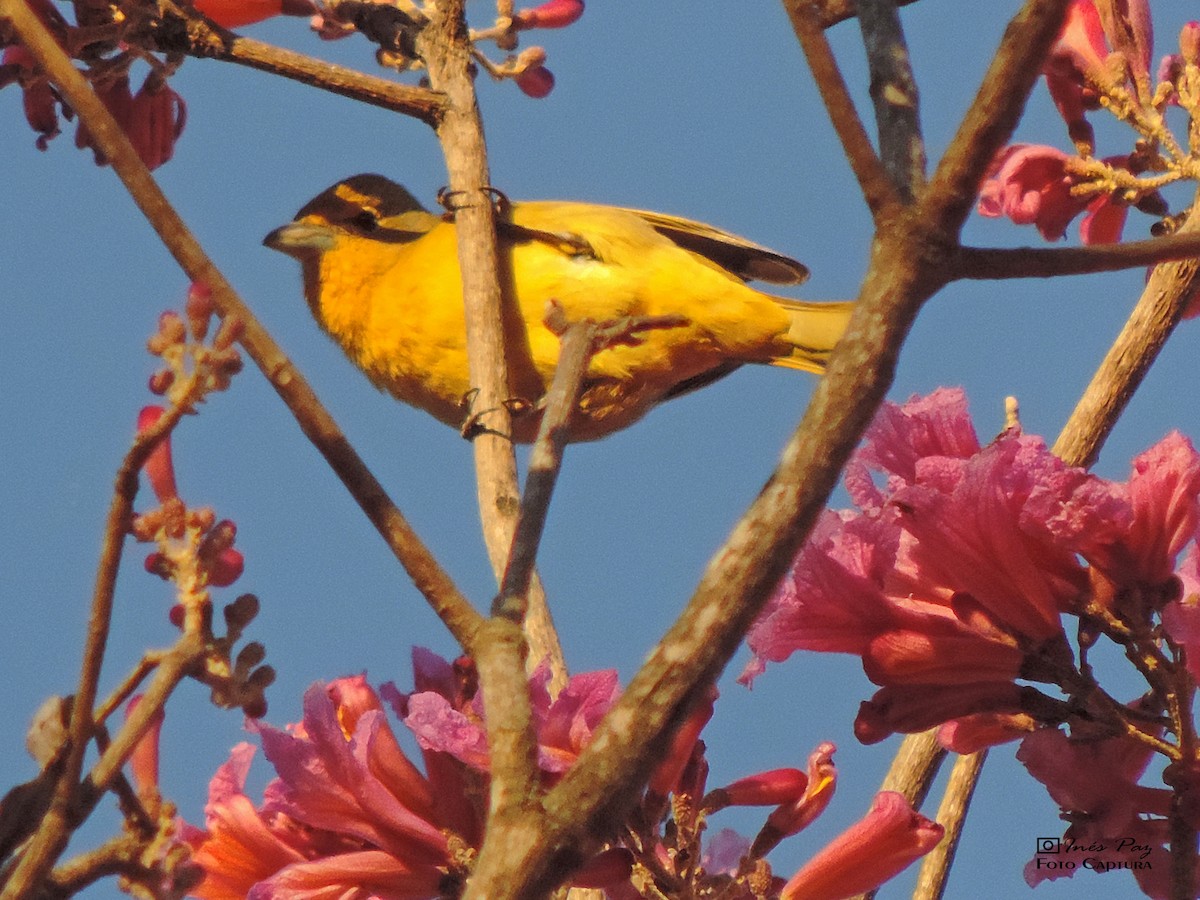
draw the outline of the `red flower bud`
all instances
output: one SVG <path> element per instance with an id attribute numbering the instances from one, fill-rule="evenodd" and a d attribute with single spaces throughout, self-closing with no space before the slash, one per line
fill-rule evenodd
<path id="1" fill-rule="evenodd" d="M 536 66 L 523 72 L 514 79 L 522 92 L 531 97 L 537 99 L 545 98 L 553 89 L 555 82 L 553 74 L 543 66 Z"/>
<path id="2" fill-rule="evenodd" d="M 548 0 L 537 7 L 519 10 L 514 16 L 514 24 L 518 29 L 537 28 L 559 28 L 568 26 L 580 18 L 584 10 L 584 0 Z"/>
<path id="3" fill-rule="evenodd" d="M 1190 21 L 1182 27 L 1179 37 L 1179 43 L 1181 54 L 1186 62 L 1193 64 L 1200 62 L 1200 22 Z"/>

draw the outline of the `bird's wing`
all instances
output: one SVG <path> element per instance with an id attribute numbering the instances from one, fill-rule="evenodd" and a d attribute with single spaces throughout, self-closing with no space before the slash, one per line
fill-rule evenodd
<path id="1" fill-rule="evenodd" d="M 704 223 L 675 216 L 649 211 L 630 209 L 629 212 L 635 214 L 660 233 L 685 249 L 704 257 L 745 280 L 758 280 L 780 284 L 799 284 L 808 279 L 809 270 L 796 260 L 733 234 Z"/>

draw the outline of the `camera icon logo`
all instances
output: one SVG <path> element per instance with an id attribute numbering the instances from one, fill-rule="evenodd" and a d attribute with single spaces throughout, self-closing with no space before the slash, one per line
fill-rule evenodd
<path id="1" fill-rule="evenodd" d="M 1057 837 L 1040 837 L 1036 839 L 1036 853 L 1041 854 L 1057 854 L 1061 853 L 1061 838 Z"/>

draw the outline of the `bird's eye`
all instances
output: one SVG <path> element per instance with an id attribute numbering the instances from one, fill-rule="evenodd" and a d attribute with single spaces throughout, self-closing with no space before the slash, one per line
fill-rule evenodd
<path id="1" fill-rule="evenodd" d="M 379 219 L 374 211 L 363 209 L 352 217 L 350 221 L 355 226 L 361 231 L 370 232 L 375 230 L 379 224 Z"/>

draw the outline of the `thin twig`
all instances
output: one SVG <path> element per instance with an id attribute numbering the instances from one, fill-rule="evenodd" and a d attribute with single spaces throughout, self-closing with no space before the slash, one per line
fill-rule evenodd
<path id="1" fill-rule="evenodd" d="M 921 202 L 923 211 L 929 214 L 927 221 L 935 233 L 957 235 L 974 204 L 980 182 L 996 154 L 1010 138 L 1031 91 L 1041 73 L 1042 61 L 1058 35 L 1070 0 L 1027 0 L 1021 11 L 1011 21 L 973 102 L 946 153 L 941 160 Z"/>
<path id="2" fill-rule="evenodd" d="M 537 438 L 531 452 L 519 516 L 494 613 L 506 615 L 518 621 L 524 619 L 527 594 L 551 498 L 562 463 L 563 453 L 568 437 L 569 420 L 574 412 L 582 390 L 584 377 L 596 345 L 598 330 L 596 323 L 585 320 L 566 325 L 560 334 L 560 349 L 554 377 L 544 399 L 545 407 Z"/>
<path id="3" fill-rule="evenodd" d="M 917 883 L 912 896 L 914 900 L 940 900 L 944 893 L 950 868 L 953 862 L 971 800 L 987 755 L 986 750 L 960 756 L 955 761 L 936 819 L 946 830 L 942 840 L 922 861 Z"/>
<path id="4" fill-rule="evenodd" d="M 873 148 L 868 134 L 857 112 L 813 4 L 807 0 L 783 0 L 783 6 L 788 14 L 826 108 L 829 117 L 837 133 L 868 207 L 876 220 L 899 205 L 899 196 L 883 164 Z"/>
<path id="5" fill-rule="evenodd" d="M 1124 270 L 1191 258 L 1200 255 L 1200 234 L 1186 229 L 1171 235 L 1132 242 L 1065 248 L 1024 247 L 1020 248 L 990 248 L 958 247 L 949 263 L 957 278 L 980 280 L 1024 278 L 1042 278 Z"/>
<path id="6" fill-rule="evenodd" d="M 94 724 L 92 713 L 111 622 L 115 585 L 125 538 L 131 520 L 140 471 L 153 449 L 178 422 L 184 412 L 183 406 L 173 406 L 156 423 L 135 437 L 118 470 L 106 522 L 89 617 L 78 686 L 71 707 L 67 756 L 49 808 L 0 895 L 1 900 L 16 900 L 41 883 L 66 845 L 76 818 L 77 792 L 85 752 L 92 738 Z M 14 16 L 14 25 L 22 35 L 23 20 Z"/>
<path id="7" fill-rule="evenodd" d="M 159 50 L 184 52 L 195 57 L 226 61 L 278 75 L 336 94 L 411 116 L 436 128 L 444 109 L 444 98 L 437 92 L 384 79 L 255 40 L 218 28 L 198 17 L 188 19 L 186 31 L 156 31 L 151 36 Z"/>
<path id="8" fill-rule="evenodd" d="M 918 91 L 898 13 L 892 0 L 859 0 L 858 17 L 868 58 L 870 74 L 870 92 L 875 108 L 882 162 L 904 202 L 911 202 L 924 187 L 926 158 L 919 118 Z"/>
<path id="9" fill-rule="evenodd" d="M 224 317 L 234 316 L 244 324 L 240 343 L 267 378 L 307 436 L 353 496 L 421 592 L 459 642 L 466 647 L 481 620 L 385 492 L 305 380 L 214 265 L 156 184 L 110 113 L 23 0 L 0 0 L 0 19 L 10 19 L 23 42 L 87 126 L 92 137 L 162 241 L 191 279 L 211 287 L 214 305 Z"/>

